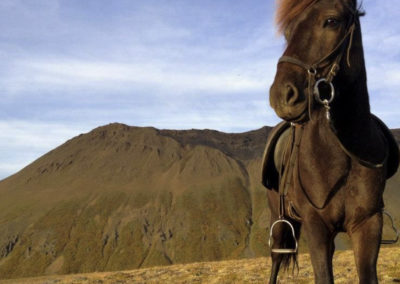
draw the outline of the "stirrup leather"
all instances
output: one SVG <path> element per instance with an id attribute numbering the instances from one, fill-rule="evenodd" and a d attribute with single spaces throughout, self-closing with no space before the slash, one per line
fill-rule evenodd
<path id="1" fill-rule="evenodd" d="M 382 211 L 383 215 L 384 215 L 388 216 L 391 222 L 391 226 L 396 236 L 395 239 L 391 240 L 381 240 L 381 244 L 385 244 L 383 245 L 390 244 L 394 244 L 398 241 L 400 236 L 400 232 L 395 226 L 393 217 L 390 214 L 390 213 L 384 210 Z"/>
<path id="2" fill-rule="evenodd" d="M 270 229 L 270 232 L 268 244 L 271 249 L 271 252 L 281 254 L 296 254 L 298 250 L 298 243 L 295 235 L 295 231 L 293 226 L 288 220 L 281 218 L 279 219 L 273 223 Z M 277 249 L 272 248 L 271 240 L 272 240 L 274 226 L 279 223 L 284 223 L 288 225 L 291 229 L 293 239 L 295 242 L 295 247 L 293 248 L 275 248 Z"/>

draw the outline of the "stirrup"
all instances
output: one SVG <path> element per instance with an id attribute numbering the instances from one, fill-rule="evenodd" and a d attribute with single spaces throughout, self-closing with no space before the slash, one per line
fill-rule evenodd
<path id="1" fill-rule="evenodd" d="M 391 224 L 392 228 L 396 235 L 396 238 L 392 240 L 381 240 L 381 244 L 385 244 L 383 245 L 390 244 L 396 244 L 399 239 L 400 233 L 398 229 L 395 226 L 393 217 L 390 214 L 390 213 L 384 210 L 383 209 L 382 213 L 387 216 L 388 216 L 391 222 Z"/>
<path id="2" fill-rule="evenodd" d="M 293 254 L 297 253 L 298 249 L 298 243 L 295 235 L 295 231 L 293 226 L 288 220 L 281 218 L 283 219 L 279 219 L 273 223 L 270 229 L 270 232 L 268 244 L 271 249 L 271 252 L 281 254 Z M 293 248 L 281 248 L 273 249 L 271 243 L 273 233 L 273 229 L 276 224 L 278 224 L 279 223 L 286 223 L 290 227 L 292 232 L 292 236 L 295 242 L 295 247 Z"/>

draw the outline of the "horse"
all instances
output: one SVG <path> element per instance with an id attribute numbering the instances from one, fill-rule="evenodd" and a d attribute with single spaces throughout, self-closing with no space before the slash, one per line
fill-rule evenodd
<path id="1" fill-rule="evenodd" d="M 345 232 L 350 236 L 360 283 L 378 283 L 376 266 L 381 242 L 384 204 L 383 196 L 386 180 L 397 171 L 399 160 L 398 146 L 384 123 L 371 113 L 368 93 L 360 23 L 360 18 L 363 14 L 356 0 L 278 0 L 276 20 L 280 33 L 284 34 L 286 41 L 285 50 L 277 65 L 277 70 L 269 95 L 270 105 L 283 122 L 274 129 L 268 139 L 263 168 L 263 183 L 267 188 L 267 195 L 271 216 L 270 234 L 272 263 L 270 283 L 276 283 L 280 267 L 288 268 L 291 263 L 297 264 L 297 244 L 301 232 L 305 234 L 313 267 L 315 283 L 334 283 L 332 259 L 335 250 L 334 239 L 338 233 Z"/>

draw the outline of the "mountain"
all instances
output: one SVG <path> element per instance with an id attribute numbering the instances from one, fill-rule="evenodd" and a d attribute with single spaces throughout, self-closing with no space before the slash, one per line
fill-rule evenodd
<path id="1" fill-rule="evenodd" d="M 129 269 L 159 265 L 263 256 L 268 255 L 267 230 L 269 219 L 265 190 L 260 183 L 260 166 L 264 145 L 270 128 L 265 127 L 255 131 L 237 134 L 229 134 L 211 130 L 192 130 L 180 131 L 133 127 L 120 124 L 110 124 L 73 138 L 40 158 L 16 174 L 0 182 L 0 278 L 8 278 L 46 274 Z M 394 214 L 399 226 L 400 212 L 398 208 L 400 193 L 395 187 L 400 183 L 400 176 L 396 175 L 388 184 L 386 192 L 387 206 Z M 400 130 L 395 130 L 396 137 L 400 138 Z"/>

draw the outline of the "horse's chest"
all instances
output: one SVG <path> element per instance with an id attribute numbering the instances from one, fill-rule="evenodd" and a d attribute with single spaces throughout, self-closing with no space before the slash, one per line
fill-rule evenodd
<path id="1" fill-rule="evenodd" d="M 299 204 L 303 204 L 308 203 L 317 208 L 324 208 L 328 203 L 346 183 L 350 170 L 350 160 L 343 152 L 330 136 L 325 136 L 317 131 L 304 131 L 298 155 L 298 162 L 293 174 L 293 191 L 290 195 L 296 196 Z"/>

